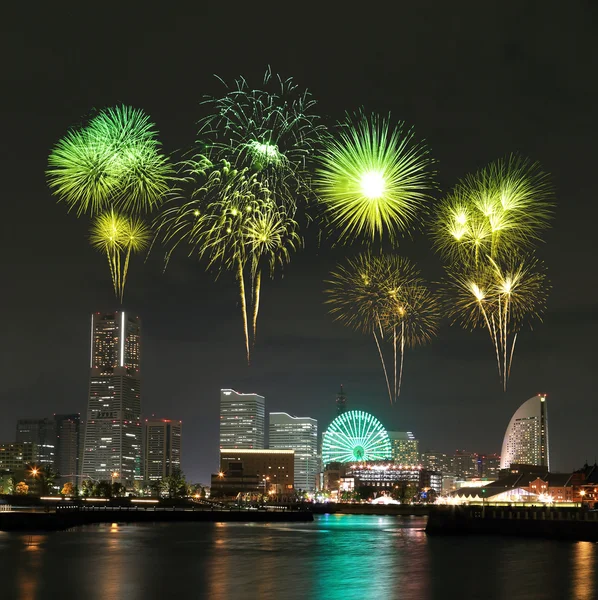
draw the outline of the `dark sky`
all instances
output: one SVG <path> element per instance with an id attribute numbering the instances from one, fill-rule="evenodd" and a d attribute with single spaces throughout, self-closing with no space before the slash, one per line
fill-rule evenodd
<path id="1" fill-rule="evenodd" d="M 32 5 L 2 18 L 2 237 L 2 332 L 4 355 L 0 368 L 0 441 L 13 440 L 16 418 L 86 410 L 89 320 L 91 311 L 116 308 L 105 258 L 87 244 L 88 221 L 70 214 L 49 195 L 44 174 L 49 149 L 67 130 L 92 108 L 125 103 L 145 109 L 157 123 L 167 152 L 187 147 L 193 142 L 202 96 L 222 91 L 214 73 L 229 81 L 242 74 L 257 87 L 267 66 L 311 90 L 325 119 L 331 124 L 347 110 L 377 110 L 414 125 L 438 161 L 438 183 L 445 192 L 463 175 L 513 151 L 539 161 L 553 176 L 558 198 L 556 217 L 540 250 L 553 286 L 544 320 L 519 335 L 509 391 L 502 394 L 488 337 L 481 331 L 472 334 L 444 323 L 432 345 L 406 354 L 404 389 L 397 405 L 390 407 L 373 340 L 334 324 L 323 305 L 323 278 L 347 250 L 305 250 L 294 258 L 283 277 L 264 284 L 258 343 L 251 368 L 246 367 L 234 279 L 226 275 L 216 282 L 194 261 L 180 256 L 163 275 L 159 256 L 133 262 L 127 285 L 124 308 L 138 312 L 143 321 L 143 411 L 184 420 L 184 468 L 192 481 L 205 481 L 217 465 L 219 388 L 265 394 L 268 409 L 315 417 L 323 430 L 334 414 L 334 398 L 340 382 L 346 386 L 350 407 L 371 410 L 390 429 L 415 431 L 423 449 L 499 452 L 505 428 L 515 407 L 537 392 L 548 392 L 552 463 L 555 470 L 573 469 L 596 457 L 595 374 L 596 302 L 596 107 L 598 54 L 595 39 L 598 10 L 593 1 L 392 3 L 392 10 L 362 6 L 358 12 L 323 10 L 304 3 L 281 4 L 272 12 L 253 4 L 245 13 L 227 5 L 209 9 L 201 2 L 193 13 L 176 9 L 179 3 L 163 3 L 161 12 L 147 12 L 142 3 L 134 14 L 119 3 L 104 3 L 91 14 L 53 4 L 45 13 Z M 423 233 L 401 245 L 400 252 L 418 262 L 430 280 L 441 276 L 440 264 Z"/>

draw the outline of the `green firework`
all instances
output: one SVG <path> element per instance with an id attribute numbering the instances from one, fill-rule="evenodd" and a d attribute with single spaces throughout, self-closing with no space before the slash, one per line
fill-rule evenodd
<path id="1" fill-rule="evenodd" d="M 320 157 L 316 176 L 315 187 L 323 204 L 331 226 L 338 231 L 339 240 L 350 243 L 356 236 L 370 242 L 380 238 L 393 242 L 415 222 L 419 220 L 428 197 L 427 193 L 433 186 L 429 168 L 433 162 L 424 144 L 416 142 L 412 130 L 407 130 L 401 125 L 393 129 L 388 118 L 382 118 L 374 114 L 369 117 L 361 113 L 348 117 L 341 127 L 338 136 L 329 138 Z"/>

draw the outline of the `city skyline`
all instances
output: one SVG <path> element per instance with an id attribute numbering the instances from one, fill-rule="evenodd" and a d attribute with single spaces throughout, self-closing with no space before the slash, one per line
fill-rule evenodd
<path id="1" fill-rule="evenodd" d="M 229 82 L 243 75 L 252 86 L 260 83 L 267 66 L 309 89 L 328 123 L 343 118 L 345 110 L 377 111 L 413 126 L 434 157 L 439 189 L 431 192 L 435 203 L 445 196 L 460 178 L 513 151 L 537 161 L 553 176 L 557 203 L 555 216 L 536 253 L 545 264 L 552 287 L 542 322 L 520 332 L 508 390 L 503 394 L 487 336 L 451 327 L 448 317 L 442 319 L 437 339 L 406 354 L 400 401 L 390 408 L 374 340 L 334 323 L 324 303 L 324 283 L 333 267 L 359 249 L 316 245 L 312 239 L 274 281 L 264 278 L 257 341 L 247 368 L 235 277 L 225 272 L 217 280 L 194 260 L 174 256 L 165 272 L 162 253 L 132 257 L 123 310 L 143 317 L 145 330 L 144 412 L 177 416 L 195 436 L 186 442 L 186 457 L 195 457 L 189 478 L 206 481 L 215 461 L 211 449 L 218 446 L 218 389 L 257 390 L 268 399 L 269 410 L 314 416 L 324 429 L 335 415 L 334 397 L 342 382 L 351 408 L 373 412 L 390 431 L 416 431 L 423 447 L 498 452 L 509 418 L 525 398 L 546 391 L 550 401 L 552 468 L 562 472 L 594 459 L 590 420 L 594 399 L 595 281 L 587 276 L 586 259 L 594 254 L 593 136 L 587 124 L 593 122 L 591 19 L 582 19 L 576 8 L 556 14 L 546 7 L 504 7 L 497 16 L 500 26 L 489 31 L 476 11 L 456 15 L 453 6 L 438 5 L 423 14 L 416 6 L 404 6 L 403 18 L 421 25 L 397 37 L 345 23 L 334 32 L 327 30 L 299 53 L 277 27 L 261 39 L 241 24 L 229 26 L 231 44 L 209 62 L 199 61 L 192 29 L 179 22 L 166 34 L 164 22 L 140 14 L 135 34 L 114 31 L 113 43 L 106 49 L 105 32 L 113 27 L 108 21 L 81 28 L 75 14 L 51 13 L 46 21 L 3 38 L 19 61 L 9 61 L 5 77 L 14 94 L 5 96 L 7 190 L 7 233 L 2 264 L 6 282 L 14 283 L 5 298 L 5 346 L 11 350 L 3 371 L 1 440 L 11 440 L 17 418 L 86 411 L 88 314 L 98 309 L 117 310 L 105 255 L 88 246 L 89 223 L 54 202 L 44 176 L 49 151 L 68 129 L 96 109 L 123 103 L 145 109 L 157 124 L 165 151 L 172 154 L 197 140 L 195 123 L 203 116 L 201 99 L 223 91 L 214 73 Z M 443 275 L 440 259 L 432 250 L 425 227 L 400 241 L 399 254 L 417 262 L 428 280 L 439 281 Z M 205 46 L 219 47 L 220 37 L 206 29 Z M 358 46 L 343 43 L 348 34 L 367 37 Z M 156 32 L 165 43 L 156 49 Z M 315 28 L 327 22 L 325 13 Z"/>

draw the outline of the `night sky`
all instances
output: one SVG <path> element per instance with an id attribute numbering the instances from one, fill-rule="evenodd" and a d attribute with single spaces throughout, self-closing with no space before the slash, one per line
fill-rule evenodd
<path id="1" fill-rule="evenodd" d="M 2 344 L 5 356 L 0 367 L 0 441 L 14 441 L 16 418 L 86 411 L 90 312 L 117 309 L 105 258 L 87 244 L 88 220 L 71 214 L 49 194 L 44 174 L 50 147 L 91 109 L 122 103 L 146 109 L 156 123 L 167 153 L 192 144 L 203 97 L 223 92 L 215 74 L 230 82 L 241 74 L 257 88 L 267 66 L 311 91 L 326 122 L 332 124 L 348 110 L 380 111 L 415 126 L 417 135 L 426 139 L 437 162 L 438 199 L 462 176 L 514 151 L 538 161 L 553 177 L 558 203 L 553 225 L 539 249 L 553 287 L 544 319 L 519 335 L 508 394 L 501 391 L 490 340 L 484 331 L 466 332 L 445 320 L 434 343 L 406 354 L 404 385 L 398 404 L 390 406 L 373 339 L 335 324 L 323 304 L 324 279 L 337 260 L 358 249 L 309 247 L 295 256 L 282 277 L 264 284 L 254 364 L 247 368 L 234 277 L 225 273 L 217 282 L 196 262 L 180 254 L 163 274 L 160 253 L 133 261 L 123 305 L 143 318 L 142 406 L 144 414 L 183 419 L 183 467 L 190 480 L 206 482 L 217 466 L 219 388 L 264 394 L 268 410 L 318 418 L 321 431 L 334 416 L 336 390 L 344 383 L 350 408 L 369 409 L 390 429 L 414 431 L 422 450 L 500 452 L 504 431 L 516 406 L 538 392 L 547 392 L 552 466 L 554 471 L 575 469 L 597 457 L 595 404 L 596 320 L 596 123 L 597 9 L 595 2 L 433 2 L 393 4 L 392 12 L 362 5 L 358 12 L 316 10 L 305 3 L 281 4 L 273 11 L 251 7 L 245 14 L 223 4 L 188 13 L 167 2 L 160 13 L 129 12 L 119 3 L 104 3 L 89 14 L 55 5 L 46 12 L 26 6 L 21 14 L 5 14 L 2 25 L 2 246 Z M 418 262 L 428 280 L 439 280 L 443 270 L 423 232 L 402 243 L 399 252 Z"/>

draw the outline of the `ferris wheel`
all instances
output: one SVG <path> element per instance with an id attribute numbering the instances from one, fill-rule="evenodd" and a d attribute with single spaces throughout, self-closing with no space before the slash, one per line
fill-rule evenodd
<path id="1" fill-rule="evenodd" d="M 323 435 L 322 444 L 322 459 L 324 466 L 333 462 L 341 462 L 339 463 L 385 460 L 391 460 L 391 443 L 387 432 L 378 419 L 366 412 L 354 410 L 343 413 L 335 418 Z"/>

